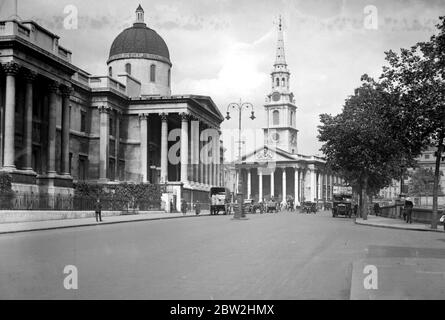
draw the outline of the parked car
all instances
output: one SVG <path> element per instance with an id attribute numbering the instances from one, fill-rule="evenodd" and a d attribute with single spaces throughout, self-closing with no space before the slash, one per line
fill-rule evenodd
<path id="1" fill-rule="evenodd" d="M 302 203 L 301 208 L 301 212 L 310 213 L 312 212 L 315 213 L 317 212 L 317 203 L 308 201 L 306 201 Z"/>

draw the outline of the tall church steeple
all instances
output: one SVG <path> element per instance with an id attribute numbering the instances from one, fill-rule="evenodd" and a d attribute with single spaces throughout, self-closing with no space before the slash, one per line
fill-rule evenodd
<path id="1" fill-rule="evenodd" d="M 290 90 L 290 72 L 287 66 L 285 54 L 284 37 L 283 22 L 280 15 L 278 23 L 276 55 L 271 74 L 272 88 L 266 99 L 265 109 L 267 113 L 267 125 L 264 129 L 265 140 L 265 144 L 271 146 L 275 146 L 294 155 L 298 152 L 297 145 L 297 139 L 298 131 L 296 127 L 296 107 L 293 94 Z"/>
<path id="2" fill-rule="evenodd" d="M 287 66 L 285 56 L 284 39 L 283 30 L 282 19 L 280 15 L 279 19 L 278 30 L 277 53 L 276 56 L 275 66 L 280 65 L 282 65 Z"/>
<path id="3" fill-rule="evenodd" d="M 278 33 L 277 42 L 276 57 L 275 62 L 273 66 L 272 77 L 272 91 L 278 91 L 284 93 L 289 92 L 289 83 L 290 73 L 287 66 L 285 55 L 284 39 L 283 28 L 283 21 L 280 15 L 278 25 Z"/>

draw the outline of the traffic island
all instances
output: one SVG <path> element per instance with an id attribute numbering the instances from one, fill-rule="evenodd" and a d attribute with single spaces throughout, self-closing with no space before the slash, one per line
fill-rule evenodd
<path id="1" fill-rule="evenodd" d="M 438 229 L 431 229 L 430 224 L 415 223 L 409 224 L 404 221 L 405 220 L 389 218 L 368 215 L 367 220 L 363 220 L 362 218 L 355 218 L 355 224 L 376 227 L 396 229 L 416 231 L 421 231 L 440 232 L 444 233 L 443 226 L 438 224 Z"/>

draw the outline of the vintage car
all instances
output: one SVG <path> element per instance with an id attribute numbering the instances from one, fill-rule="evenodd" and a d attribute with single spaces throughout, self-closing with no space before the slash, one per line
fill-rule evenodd
<path id="1" fill-rule="evenodd" d="M 333 199 L 332 212 L 332 217 L 336 217 L 340 215 L 351 217 L 353 208 L 352 205 L 352 196 L 350 195 L 346 195 L 342 194 L 344 195 L 334 195 Z"/>
<path id="2" fill-rule="evenodd" d="M 279 203 L 272 199 L 271 200 L 265 201 L 265 210 L 267 213 L 271 212 L 275 212 L 275 213 L 279 211 L 280 207 Z"/>
<path id="3" fill-rule="evenodd" d="M 261 213 L 263 213 L 263 207 L 262 203 L 254 203 L 256 202 L 252 199 L 245 199 L 244 202 L 244 212 L 246 213 L 250 213 L 254 214 L 258 211 Z"/>
<path id="4" fill-rule="evenodd" d="M 317 203 L 315 202 L 306 201 L 301 204 L 301 212 L 310 213 L 312 212 L 315 213 L 317 212 Z"/>

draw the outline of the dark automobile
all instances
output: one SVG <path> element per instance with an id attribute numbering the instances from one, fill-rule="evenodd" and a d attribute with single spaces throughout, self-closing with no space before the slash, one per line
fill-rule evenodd
<path id="1" fill-rule="evenodd" d="M 334 195 L 333 199 L 332 212 L 333 217 L 336 217 L 340 215 L 351 217 L 352 213 L 352 195 Z"/>
<path id="2" fill-rule="evenodd" d="M 269 212 L 275 212 L 275 213 L 279 211 L 279 203 L 272 199 L 268 201 L 266 201 L 265 205 L 267 214 Z"/>
<path id="3" fill-rule="evenodd" d="M 244 202 L 244 212 L 246 213 L 250 213 L 255 214 L 259 209 L 260 213 L 263 213 L 263 205 L 260 203 L 254 203 L 256 202 L 252 199 L 245 199 Z"/>
<path id="4" fill-rule="evenodd" d="M 317 204 L 315 202 L 305 201 L 307 202 L 303 202 L 301 206 L 301 212 L 310 213 L 312 212 L 315 213 L 317 212 Z"/>

